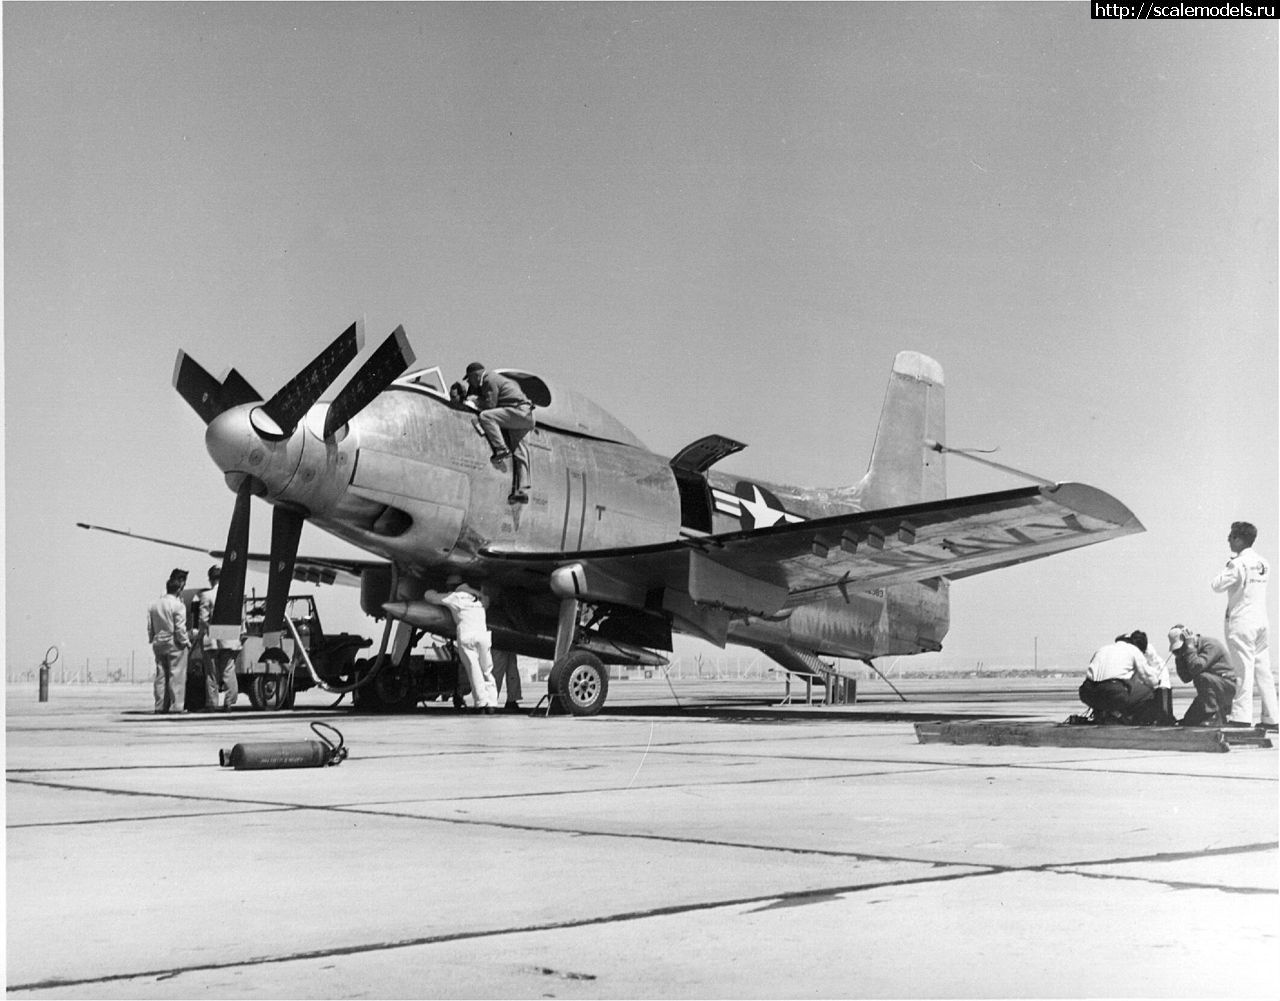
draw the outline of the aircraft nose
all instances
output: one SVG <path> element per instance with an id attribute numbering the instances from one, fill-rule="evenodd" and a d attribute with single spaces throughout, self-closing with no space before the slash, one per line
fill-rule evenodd
<path id="1" fill-rule="evenodd" d="M 229 484 L 234 490 L 246 475 L 260 482 L 268 496 L 276 496 L 284 490 L 296 471 L 301 451 L 298 433 L 279 439 L 269 439 L 256 431 L 252 418 L 255 404 L 235 407 L 221 413 L 210 422 L 206 430 L 205 443 L 210 456 L 226 476 Z"/>

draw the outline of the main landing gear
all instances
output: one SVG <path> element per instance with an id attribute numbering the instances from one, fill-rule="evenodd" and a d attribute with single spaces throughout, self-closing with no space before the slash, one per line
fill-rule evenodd
<path id="1" fill-rule="evenodd" d="M 607 697 L 609 676 L 607 669 L 598 656 L 585 649 L 572 647 L 579 634 L 579 617 L 582 603 L 575 598 L 564 598 L 561 602 L 554 661 L 548 678 L 548 698 L 552 706 L 558 704 L 573 715 L 586 716 L 599 714 Z"/>

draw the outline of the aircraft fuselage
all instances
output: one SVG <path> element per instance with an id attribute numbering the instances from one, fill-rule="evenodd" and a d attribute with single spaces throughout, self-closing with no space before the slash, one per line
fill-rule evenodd
<path id="1" fill-rule="evenodd" d="M 234 408 L 210 423 L 208 448 L 235 487 L 242 472 L 259 479 L 269 502 L 297 507 L 320 528 L 396 565 L 403 597 L 412 598 L 415 586 L 440 587 L 446 574 L 476 564 L 482 546 L 564 554 L 665 543 L 686 534 L 741 531 L 857 510 L 856 496 L 848 489 L 808 491 L 710 470 L 696 484 L 678 482 L 669 460 L 638 446 L 540 426 L 527 436 L 533 487 L 528 505 L 510 504 L 511 467 L 492 465 L 487 444 L 474 428 L 475 411 L 453 406 L 425 389 L 397 384 L 378 396 L 342 432 L 326 440 L 322 434 L 325 404 L 316 405 L 292 435 L 276 442 L 237 432 L 249 422 L 251 407 Z M 729 624 L 726 640 L 753 646 L 797 646 L 831 655 L 859 658 L 938 649 L 948 626 L 946 581 L 855 591 L 847 597 L 800 607 L 770 618 L 736 616 Z M 490 577 L 498 596 L 490 617 L 503 618 L 503 601 L 520 602 L 518 572 Z M 530 608 L 507 610 L 528 617 Z"/>

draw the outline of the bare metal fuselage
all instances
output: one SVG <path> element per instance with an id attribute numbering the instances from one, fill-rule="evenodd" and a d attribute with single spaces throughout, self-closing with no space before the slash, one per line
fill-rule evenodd
<path id="1" fill-rule="evenodd" d="M 510 504 L 511 472 L 490 463 L 488 446 L 473 426 L 475 412 L 452 406 L 425 389 L 397 384 L 366 407 L 343 432 L 326 441 L 321 434 L 324 404 L 315 407 L 297 434 L 277 443 L 216 431 L 219 421 L 233 426 L 248 420 L 249 406 L 222 415 L 209 427 L 209 449 L 224 469 L 243 469 L 264 482 L 268 501 L 301 508 L 318 527 L 396 565 L 401 597 L 412 599 L 416 588 L 439 585 L 449 571 L 473 568 L 483 547 L 566 554 L 666 543 L 684 534 L 733 532 L 761 524 L 759 500 L 767 497 L 767 518 L 812 519 L 860 509 L 853 489 L 803 490 L 708 470 L 701 484 L 679 483 L 669 461 L 632 442 L 612 441 L 542 425 L 527 436 L 534 490 L 527 505 Z M 792 647 L 857 659 L 938 649 L 949 625 L 947 581 L 866 590 L 785 611 L 771 618 L 737 616 L 729 623 L 726 640 L 760 648 Z M 537 632 L 554 634 L 554 603 L 533 592 L 520 570 L 490 570 L 494 623 L 539 621 Z M 258 455 L 219 455 L 221 439 L 253 441 Z"/>

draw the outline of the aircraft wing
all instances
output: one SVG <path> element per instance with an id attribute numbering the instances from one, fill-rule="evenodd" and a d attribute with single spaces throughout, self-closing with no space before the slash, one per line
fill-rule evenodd
<path id="1" fill-rule="evenodd" d="M 385 561 L 351 559 L 335 557 L 311 557 L 300 555 L 295 559 L 294 580 L 316 584 L 339 584 L 359 587 L 361 570 L 386 566 Z M 77 522 L 77 527 L 120 535 L 125 537 L 203 554 L 218 562 L 225 556 L 223 550 L 211 550 L 198 546 L 139 534 L 124 530 Z M 270 565 L 270 553 L 250 553 L 246 557 L 251 567 L 264 573 L 268 572 Z"/>
<path id="2" fill-rule="evenodd" d="M 607 576 L 641 594 L 662 586 L 686 593 L 696 602 L 758 615 L 769 615 L 802 605 L 863 591 L 940 578 L 959 579 L 1145 530 L 1125 505 L 1098 489 L 1080 483 L 1060 483 L 836 516 L 754 530 L 688 538 L 653 546 L 571 553 L 534 553 L 494 549 L 482 550 L 482 556 L 550 571 L 577 562 L 587 574 Z"/>

